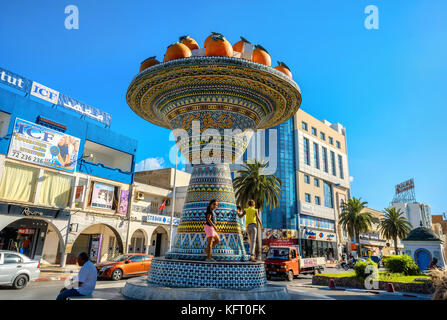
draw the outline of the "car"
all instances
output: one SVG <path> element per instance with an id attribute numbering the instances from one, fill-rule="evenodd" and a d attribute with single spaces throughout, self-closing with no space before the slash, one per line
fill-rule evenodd
<path id="1" fill-rule="evenodd" d="M 11 286 L 15 289 L 22 289 L 26 287 L 29 281 L 34 281 L 40 277 L 40 261 L 36 261 L 31 259 L 24 255 L 14 251 L 0 250 L 0 285 L 7 285 Z"/>
<path id="2" fill-rule="evenodd" d="M 98 273 L 98 278 L 106 278 L 111 279 L 116 281 L 120 280 L 125 277 L 141 276 L 148 273 L 151 263 L 153 256 L 145 254 L 124 254 L 115 258 L 110 261 L 99 263 L 96 266 Z"/>

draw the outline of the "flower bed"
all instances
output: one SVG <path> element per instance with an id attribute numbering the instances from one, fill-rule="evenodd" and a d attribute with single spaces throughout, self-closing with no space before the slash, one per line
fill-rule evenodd
<path id="1" fill-rule="evenodd" d="M 379 290 L 386 290 L 387 284 L 392 282 L 395 290 L 395 291 L 431 294 L 434 292 L 433 286 L 430 277 L 424 276 L 404 276 L 397 274 L 389 274 L 385 272 L 379 272 Z M 329 285 L 330 280 L 333 279 L 337 287 L 345 287 L 361 289 L 366 289 L 363 280 L 357 278 L 353 272 L 350 273 L 322 274 L 313 276 L 312 280 L 312 284 L 319 285 Z"/>

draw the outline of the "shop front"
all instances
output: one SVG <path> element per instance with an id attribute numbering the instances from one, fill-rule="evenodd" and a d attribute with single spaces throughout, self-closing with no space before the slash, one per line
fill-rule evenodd
<path id="1" fill-rule="evenodd" d="M 67 227 L 68 221 L 70 214 L 69 210 L 57 210 L 37 207 L 23 206 L 14 204 L 0 203 L 0 250 L 10 250 L 22 253 L 32 259 L 39 260 L 49 263 L 56 263 L 60 260 L 61 254 L 64 250 L 64 242 L 60 230 Z"/>
<path id="2" fill-rule="evenodd" d="M 337 249 L 336 235 L 332 232 L 318 230 L 306 227 L 301 231 L 301 242 L 302 254 L 304 258 L 319 257 L 325 257 L 327 260 L 336 259 L 338 254 Z"/>

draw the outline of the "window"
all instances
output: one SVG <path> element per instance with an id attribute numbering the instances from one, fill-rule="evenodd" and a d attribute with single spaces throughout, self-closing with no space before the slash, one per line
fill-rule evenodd
<path id="1" fill-rule="evenodd" d="M 319 147 L 317 143 L 313 143 L 314 151 L 314 164 L 315 168 L 320 169 L 319 154 Z"/>
<path id="2" fill-rule="evenodd" d="M 302 129 L 306 131 L 308 131 L 308 127 L 307 123 L 303 121 L 302 124 Z"/>
<path id="3" fill-rule="evenodd" d="M 83 155 L 85 160 L 91 162 L 96 163 L 100 163 L 110 168 L 115 168 L 120 169 L 127 172 L 131 172 L 132 160 L 132 155 L 98 144 L 88 140 L 86 140 L 85 143 Z"/>
<path id="4" fill-rule="evenodd" d="M 319 196 L 315 196 L 315 204 L 317 205 L 321 205 L 321 200 Z"/>
<path id="5" fill-rule="evenodd" d="M 307 193 L 305 193 L 305 200 L 307 203 L 311 203 L 311 195 Z"/>
<path id="6" fill-rule="evenodd" d="M 332 185 L 325 181 L 324 182 L 324 203 L 325 207 L 332 208 L 333 208 L 333 198 L 332 189 Z"/>
<path id="7" fill-rule="evenodd" d="M 335 154 L 332 150 L 330 153 L 331 161 L 332 173 L 335 177 L 336 175 L 336 169 Z"/>
<path id="8" fill-rule="evenodd" d="M 310 177 L 308 175 L 304 175 L 304 180 L 306 184 L 310 184 Z"/>
<path id="9" fill-rule="evenodd" d="M 343 164 L 343 160 L 341 155 L 338 155 L 339 172 L 340 176 L 341 179 L 344 179 Z"/>
<path id="10" fill-rule="evenodd" d="M 134 256 L 128 259 L 128 261 L 133 262 L 139 262 L 145 260 L 144 258 L 145 257 L 141 255 L 138 255 Z"/>
<path id="11" fill-rule="evenodd" d="M 5 112 L 0 112 L 0 138 L 2 138 L 6 136 L 8 132 L 8 129 L 10 121 L 10 114 L 4 113 Z"/>
<path id="12" fill-rule="evenodd" d="M 333 138 L 332 137 L 328 137 L 329 142 L 332 146 L 333 144 Z"/>
<path id="13" fill-rule="evenodd" d="M 339 141 L 336 141 L 336 147 L 340 149 L 341 147 L 341 145 Z"/>
<path id="14" fill-rule="evenodd" d="M 295 259 L 296 257 L 296 251 L 295 250 L 291 250 L 291 259 Z"/>
<path id="15" fill-rule="evenodd" d="M 6 253 L 4 255 L 4 264 L 13 264 L 20 263 L 22 262 L 22 258 L 19 255 Z"/>
<path id="16" fill-rule="evenodd" d="M 315 178 L 314 179 L 314 186 L 319 187 L 320 186 L 320 182 L 319 179 Z"/>
<path id="17" fill-rule="evenodd" d="M 307 138 L 303 138 L 304 146 L 304 160 L 305 164 L 310 165 L 310 161 L 309 148 L 309 140 Z"/>
<path id="18" fill-rule="evenodd" d="M 312 128 L 312 134 L 316 136 L 317 136 L 317 129 L 313 127 Z"/>
<path id="19" fill-rule="evenodd" d="M 0 198 L 12 200 L 28 202 L 32 202 L 39 174 L 39 169 L 18 164 L 14 163 L 6 162 L 4 168 L 2 180 L 0 186 Z"/>
<path id="20" fill-rule="evenodd" d="M 320 137 L 322 140 L 326 140 L 326 138 L 325 133 L 321 132 L 320 133 Z"/>
<path id="21" fill-rule="evenodd" d="M 39 193 L 39 197 L 38 201 L 40 204 L 44 204 L 52 206 L 63 207 L 69 206 L 70 195 L 72 189 L 73 177 L 70 176 L 49 171 L 45 171 L 42 179 Z"/>
<path id="22" fill-rule="evenodd" d="M 327 148 L 323 147 L 322 148 L 322 152 L 323 168 L 324 172 L 328 173 L 328 163 Z"/>
<path id="23" fill-rule="evenodd" d="M 91 190 L 89 203 L 91 207 L 108 210 L 115 210 L 118 208 L 118 204 L 119 194 L 120 188 L 115 186 L 105 184 L 98 182 L 92 182 L 90 190 Z"/>

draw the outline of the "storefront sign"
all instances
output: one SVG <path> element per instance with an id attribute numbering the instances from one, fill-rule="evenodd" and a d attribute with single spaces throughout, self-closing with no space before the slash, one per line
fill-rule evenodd
<path id="1" fill-rule="evenodd" d="M 95 182 L 93 185 L 92 199 L 91 206 L 94 207 L 105 209 L 112 209 L 114 195 L 114 191 L 115 187 L 113 186 L 103 184 Z"/>
<path id="2" fill-rule="evenodd" d="M 128 207 L 129 191 L 130 190 L 121 190 L 120 198 L 119 213 L 122 214 L 127 214 Z"/>
<path id="3" fill-rule="evenodd" d="M 305 229 L 302 232 L 302 238 L 305 239 L 310 239 L 314 240 L 327 241 L 334 242 L 336 241 L 336 237 L 334 233 L 322 232 L 323 231 Z"/>
<path id="4" fill-rule="evenodd" d="M 4 214 L 8 214 L 17 216 L 28 217 L 37 217 L 53 219 L 67 219 L 70 215 L 70 211 L 68 210 L 51 209 L 27 206 L 23 206 L 1 202 L 0 205 L 0 213 Z"/>
<path id="5" fill-rule="evenodd" d="M 19 228 L 18 230 L 18 234 L 29 235 L 34 234 L 35 230 L 36 229 L 24 228 Z"/>
<path id="6" fill-rule="evenodd" d="M 146 222 L 152 223 L 165 224 L 170 224 L 171 222 L 171 217 L 169 216 L 158 215 L 150 214 L 149 214 L 148 213 Z M 180 222 L 180 219 L 178 218 L 174 218 L 173 221 L 173 225 L 177 226 Z"/>
<path id="7" fill-rule="evenodd" d="M 298 235 L 297 230 L 289 229 L 277 229 L 265 228 L 263 234 L 263 245 L 273 246 L 286 245 L 294 245 L 298 243 Z"/>
<path id="8" fill-rule="evenodd" d="M 313 212 L 313 207 L 310 205 L 300 202 L 300 211 L 301 213 L 305 213 L 312 214 Z"/>
<path id="9" fill-rule="evenodd" d="M 8 157 L 69 172 L 75 172 L 79 151 L 80 139 L 40 125 L 24 120 L 17 118 L 14 127 L 8 153 Z"/>
<path id="10" fill-rule="evenodd" d="M 100 122 L 110 126 L 111 120 L 111 115 L 98 109 L 94 108 L 55 90 L 33 81 L 7 70 L 0 67 L 0 83 L 4 84 L 11 87 L 53 104 L 61 106 Z"/>

